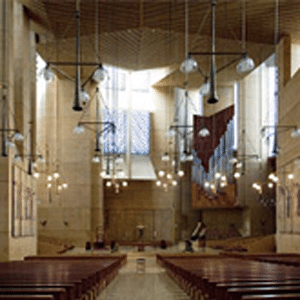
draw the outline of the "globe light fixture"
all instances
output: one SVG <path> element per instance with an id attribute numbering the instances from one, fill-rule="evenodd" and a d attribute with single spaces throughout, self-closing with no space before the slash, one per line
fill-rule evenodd
<path id="1" fill-rule="evenodd" d="M 50 64 L 47 64 L 44 69 L 42 69 L 40 73 L 44 78 L 45 80 L 49 82 L 53 80 L 54 76 L 54 74 L 49 65 Z"/>
<path id="2" fill-rule="evenodd" d="M 245 53 L 244 52 L 240 61 L 237 65 L 236 69 L 238 73 L 245 73 L 249 72 L 255 68 L 255 64 L 252 58 L 251 58 Z"/>
<path id="3" fill-rule="evenodd" d="M 95 82 L 99 83 L 103 81 L 107 78 L 108 78 L 108 72 L 107 70 L 103 68 L 102 64 L 100 64 L 98 68 L 95 71 L 92 76 L 92 78 Z"/>
<path id="4" fill-rule="evenodd" d="M 82 125 L 78 124 L 74 129 L 74 133 L 78 135 L 80 135 L 84 133 L 84 127 Z"/>
<path id="5" fill-rule="evenodd" d="M 209 130 L 205 127 L 204 126 L 199 130 L 198 135 L 201 137 L 206 137 L 210 135 L 210 134 Z"/>
<path id="6" fill-rule="evenodd" d="M 16 141 L 20 141 L 24 140 L 24 136 L 19 132 L 17 130 L 14 134 L 14 138 Z"/>
<path id="7" fill-rule="evenodd" d="M 181 63 L 180 70 L 182 73 L 187 74 L 195 72 L 198 70 L 198 64 L 196 60 L 190 55 L 188 55 L 188 57 Z"/>

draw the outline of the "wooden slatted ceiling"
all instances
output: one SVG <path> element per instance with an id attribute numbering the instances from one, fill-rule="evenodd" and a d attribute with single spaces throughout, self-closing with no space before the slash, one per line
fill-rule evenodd
<path id="1" fill-rule="evenodd" d="M 134 69 L 155 68 L 175 64 L 179 65 L 184 58 L 185 26 L 185 0 L 81 0 L 81 31 L 82 57 L 92 61 L 96 59 L 95 47 L 96 1 L 98 1 L 98 13 L 100 61 L 125 68 Z M 55 37 L 54 41 L 50 39 L 50 35 L 41 30 L 41 42 L 38 47 L 39 52 L 43 55 L 46 60 L 69 60 L 75 58 L 75 39 L 76 27 L 74 14 L 76 0 L 18 0 L 24 3 L 35 20 L 50 30 Z M 260 49 L 261 45 L 269 45 L 268 51 L 261 55 L 261 51 L 254 50 L 249 54 L 258 55 L 255 61 L 261 61 L 274 43 L 275 7 L 275 0 L 246 0 L 247 28 L 247 43 L 257 43 L 256 49 Z M 216 38 L 232 39 L 237 51 L 241 50 L 242 0 L 216 0 Z M 210 51 L 210 0 L 189 0 L 189 44 L 193 47 L 191 51 Z M 290 35 L 293 42 L 300 43 L 300 0 L 279 0 L 279 36 Z M 217 40 L 217 51 L 230 51 L 232 45 Z M 207 57 L 195 57 L 200 62 L 208 62 Z"/>

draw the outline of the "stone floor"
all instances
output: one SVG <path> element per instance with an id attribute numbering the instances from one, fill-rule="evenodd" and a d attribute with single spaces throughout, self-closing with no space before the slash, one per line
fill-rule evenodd
<path id="1" fill-rule="evenodd" d="M 155 252 L 127 252 L 127 264 L 121 269 L 116 277 L 109 285 L 106 289 L 102 291 L 96 300 L 178 300 L 191 299 L 181 288 L 180 289 L 174 281 L 167 276 L 164 269 L 156 263 Z M 137 261 L 140 257 L 144 259 L 145 264 L 143 270 L 143 264 L 138 264 Z"/>

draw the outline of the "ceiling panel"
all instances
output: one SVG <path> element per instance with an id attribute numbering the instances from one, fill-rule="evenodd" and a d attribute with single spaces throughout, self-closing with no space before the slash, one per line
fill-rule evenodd
<path id="1" fill-rule="evenodd" d="M 175 64 L 179 66 L 185 55 L 185 0 L 126 0 L 80 0 L 81 20 L 81 37 L 82 58 L 94 61 L 98 61 L 134 70 L 161 67 Z M 279 23 L 278 32 L 275 28 L 275 9 L 276 0 L 246 0 L 246 31 L 247 47 L 251 55 L 257 55 L 256 61 L 261 61 L 274 45 L 275 34 L 279 36 L 290 35 L 293 42 L 300 43 L 300 0 L 277 0 L 279 5 L 278 14 Z M 58 60 L 75 59 L 75 36 L 76 32 L 75 13 L 76 0 L 19 0 L 26 5 L 27 13 L 37 22 L 50 31 L 40 29 L 40 42 L 38 50 L 46 60 Z M 243 0 L 216 0 L 216 23 L 217 51 L 229 51 L 232 43 L 237 51 L 241 51 Z M 188 0 L 188 18 L 189 50 L 196 51 L 209 51 L 210 47 L 211 23 L 211 16 L 210 12 L 211 2 L 207 0 Z M 204 70 L 209 64 L 209 57 L 195 57 L 198 61 L 205 65 Z M 263 47 L 267 47 L 263 54 L 256 50 Z M 233 41 L 223 43 L 223 39 Z M 71 74 L 71 71 L 64 70 Z"/>

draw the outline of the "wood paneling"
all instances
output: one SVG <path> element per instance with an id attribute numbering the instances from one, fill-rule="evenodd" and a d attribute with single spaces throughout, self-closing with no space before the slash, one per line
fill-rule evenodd
<path id="1" fill-rule="evenodd" d="M 102 62 L 130 69 L 141 69 L 154 68 L 174 64 L 179 65 L 184 58 L 185 30 L 185 0 L 176 1 L 162 0 L 151 1 L 147 0 L 81 0 L 81 37 L 89 37 L 89 41 L 82 40 L 82 55 L 86 58 L 96 60 L 95 47 L 95 35 L 96 27 L 98 25 L 100 57 Z M 75 52 L 75 39 L 76 27 L 74 14 L 75 10 L 75 0 L 20 0 L 27 8 L 28 14 L 37 22 L 49 30 L 51 34 L 44 30 L 40 30 L 41 40 L 39 50 L 46 59 L 65 59 L 64 52 L 67 57 Z M 253 43 L 274 45 L 275 29 L 275 0 L 246 0 L 246 38 L 248 43 Z M 240 43 L 242 34 L 242 0 L 218 0 L 216 7 L 216 37 L 231 40 Z M 203 39 L 211 36 L 210 23 L 210 0 L 201 1 L 189 0 L 189 50 L 196 51 L 203 51 Z M 290 35 L 293 42 L 296 43 L 300 41 L 300 9 L 299 0 L 279 0 L 279 21 L 278 36 Z M 48 47 L 54 43 L 56 51 L 50 51 Z M 68 43 L 57 42 L 58 39 L 68 39 Z M 222 45 L 217 45 L 220 52 L 224 50 Z M 55 39 L 49 39 L 52 33 Z M 259 59 L 259 53 L 253 54 Z"/>

